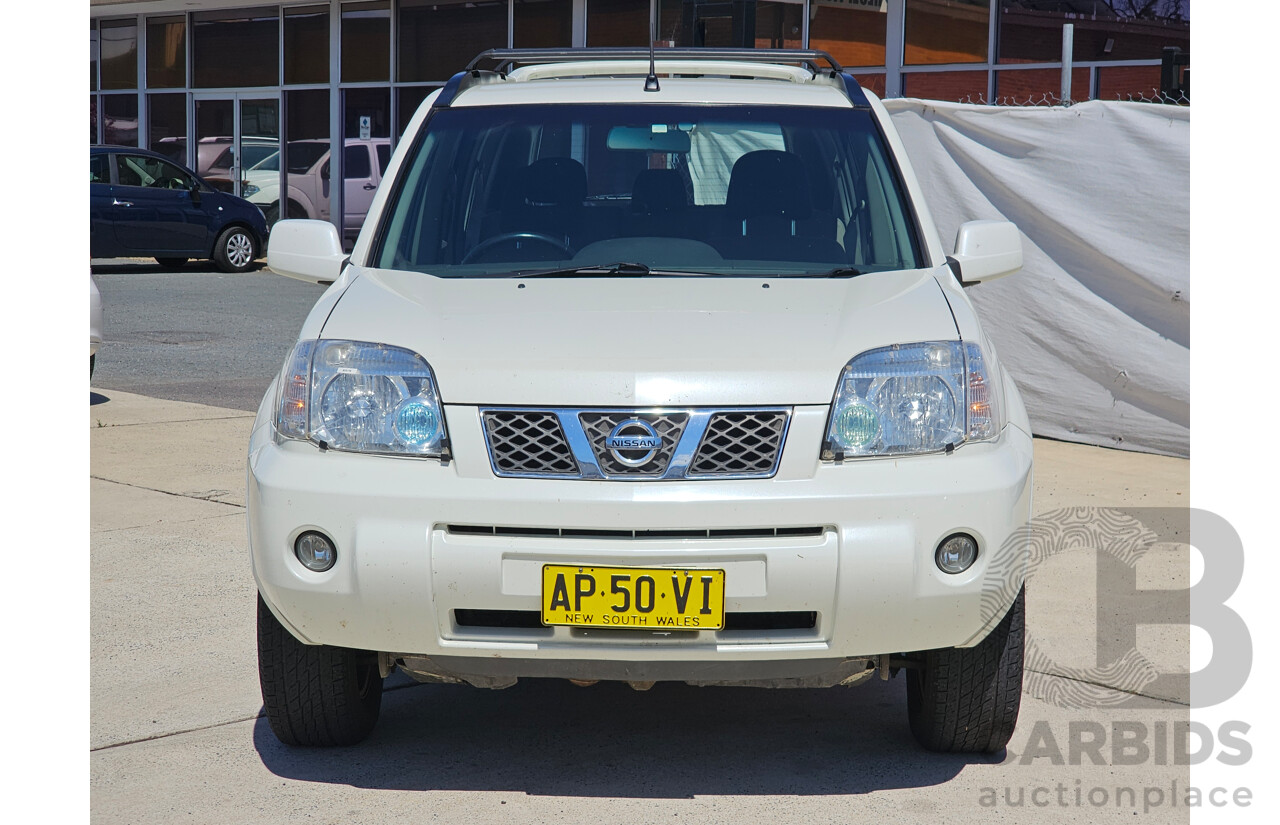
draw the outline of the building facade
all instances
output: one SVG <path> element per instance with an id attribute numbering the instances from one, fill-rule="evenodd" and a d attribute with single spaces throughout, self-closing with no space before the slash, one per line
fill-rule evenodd
<path id="1" fill-rule="evenodd" d="M 825 49 L 876 94 L 978 102 L 1054 102 L 1063 92 L 1063 25 L 1072 24 L 1070 100 L 1154 98 L 1161 87 L 1162 60 L 1168 47 L 1189 51 L 1189 0 L 544 0 L 371 0 L 256 4 L 240 0 L 91 0 L 91 142 L 140 146 L 163 152 L 195 170 L 214 185 L 248 197 L 281 216 L 316 217 L 357 228 L 391 150 L 420 102 L 482 50 L 498 47 L 647 46 L 654 3 L 658 14 L 658 45 Z"/>

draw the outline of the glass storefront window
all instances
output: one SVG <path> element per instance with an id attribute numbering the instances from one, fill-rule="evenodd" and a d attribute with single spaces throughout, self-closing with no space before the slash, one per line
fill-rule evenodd
<path id="1" fill-rule="evenodd" d="M 347 139 L 389 138 L 390 134 L 390 90 L 385 88 L 364 88 L 360 89 L 349 89 L 344 92 L 344 132 Z M 367 137 L 361 132 L 361 118 L 368 118 L 369 126 Z"/>
<path id="2" fill-rule="evenodd" d="M 660 4 L 658 28 L 655 46 L 664 47 L 687 46 L 691 44 L 686 41 L 684 25 L 685 0 L 659 0 Z"/>
<path id="3" fill-rule="evenodd" d="M 978 103 L 986 100 L 987 92 L 987 71 L 946 71 L 944 72 L 925 72 L 903 73 L 904 96 L 945 101 Z"/>
<path id="4" fill-rule="evenodd" d="M 284 16 L 284 84 L 316 84 L 329 82 L 329 8 L 324 6 L 285 7 Z"/>
<path id="5" fill-rule="evenodd" d="M 988 58 L 990 8 L 987 0 L 906 0 L 904 64 L 909 65 L 929 65 L 963 63 L 985 63 Z"/>
<path id="6" fill-rule="evenodd" d="M 885 98 L 886 82 L 886 74 L 867 74 L 857 73 L 852 75 L 862 88 L 872 92 L 881 98 Z"/>
<path id="7" fill-rule="evenodd" d="M 804 6 L 802 0 L 725 0 L 721 2 L 695 2 L 691 0 L 659 0 L 659 15 L 656 46 L 732 48 L 798 48 L 802 47 Z M 646 46 L 648 42 L 649 8 L 643 3 L 605 3 L 600 0 L 588 0 L 588 45 Z M 600 18 L 595 21 L 596 41 L 608 37 L 611 42 L 598 43 L 592 39 L 593 11 Z"/>
<path id="8" fill-rule="evenodd" d="M 147 18 L 147 51 L 147 88 L 181 88 L 186 86 L 186 27 L 184 17 L 166 17 L 162 18 Z"/>
<path id="9" fill-rule="evenodd" d="M 397 139 L 401 138 L 422 101 L 438 87 L 418 86 L 397 88 L 397 98 L 398 120 L 396 132 Z"/>
<path id="10" fill-rule="evenodd" d="M 458 0 L 402 0 L 399 5 L 398 48 L 399 61 L 397 79 L 403 82 L 444 82 L 464 68 L 469 61 L 482 51 L 493 48 L 506 48 L 507 40 L 507 0 L 491 0 L 487 2 L 462 2 Z"/>
<path id="11" fill-rule="evenodd" d="M 103 110 L 103 141 L 107 144 L 130 146 L 138 146 L 138 98 L 136 94 L 102 94 Z"/>
<path id="12" fill-rule="evenodd" d="M 193 86 L 201 88 L 228 88 L 278 85 L 279 81 L 279 18 L 275 7 L 256 8 L 192 13 Z"/>
<path id="13" fill-rule="evenodd" d="M 762 2 L 755 3 L 755 27 L 754 44 L 756 48 L 777 48 L 798 49 L 803 47 L 802 32 L 802 17 L 805 9 L 800 3 Z"/>
<path id="14" fill-rule="evenodd" d="M 90 144 L 96 144 L 99 142 L 98 131 L 98 104 L 97 95 L 90 94 L 90 123 L 91 129 Z"/>
<path id="15" fill-rule="evenodd" d="M 622 47 L 631 46 L 642 47 L 648 45 L 650 28 L 650 3 L 631 0 L 587 0 L 586 19 L 586 46 L 591 47 Z"/>
<path id="16" fill-rule="evenodd" d="M 517 48 L 545 48 L 568 47 L 572 46 L 572 28 L 573 6 L 572 0 L 515 0 L 513 10 L 513 45 Z"/>
<path id="17" fill-rule="evenodd" d="M 103 91 L 136 89 L 138 85 L 138 36 L 136 20 L 101 21 L 100 27 L 101 87 Z"/>
<path id="18" fill-rule="evenodd" d="M 346 3 L 341 6 L 341 82 L 386 82 L 390 75 L 390 4 L 384 0 L 376 2 Z"/>
<path id="19" fill-rule="evenodd" d="M 207 183 L 219 191 L 232 192 L 233 186 L 231 171 L 234 164 L 234 142 L 235 128 L 234 99 L 195 100 L 195 157 L 192 169 Z"/>
<path id="20" fill-rule="evenodd" d="M 1139 4 L 1099 3 L 1091 7 L 1089 15 L 1069 13 L 1032 0 L 1000 0 L 998 59 L 1000 63 L 1051 62 L 1061 61 L 1062 27 L 1065 23 L 1073 24 L 1073 59 L 1079 61 L 1161 59 L 1163 47 L 1176 46 L 1189 51 L 1188 0 L 1162 3 L 1139 18 L 1133 11 Z"/>
<path id="21" fill-rule="evenodd" d="M 843 66 L 884 66 L 886 58 L 887 5 L 881 9 L 847 8 L 836 5 L 819 5 L 815 2 L 811 7 L 810 32 L 810 47 L 828 52 Z"/>
<path id="22" fill-rule="evenodd" d="M 165 155 L 175 162 L 185 165 L 187 161 L 186 118 L 186 96 L 182 94 L 167 93 L 147 95 L 148 129 L 147 148 Z"/>
<path id="23" fill-rule="evenodd" d="M 98 68 L 99 46 L 99 33 L 95 21 L 91 21 L 91 91 L 98 91 Z"/>
<path id="24" fill-rule="evenodd" d="M 330 220 L 330 182 L 325 173 L 330 153 L 329 90 L 320 90 L 285 91 L 287 142 L 284 147 L 284 159 L 287 188 L 286 209 L 283 217 Z M 260 162 L 256 168 L 265 182 L 269 182 L 269 172 L 280 172 L 280 157 L 276 156 Z M 270 221 L 281 217 L 278 197 L 264 208 Z"/>

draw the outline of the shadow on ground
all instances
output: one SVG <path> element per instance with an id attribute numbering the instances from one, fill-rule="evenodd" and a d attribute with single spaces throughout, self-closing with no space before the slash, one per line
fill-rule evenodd
<path id="1" fill-rule="evenodd" d="M 192 259 L 180 267 L 164 266 L 152 259 L 139 260 L 129 259 L 110 259 L 105 262 L 96 260 L 91 264 L 91 272 L 96 275 L 113 274 L 127 274 L 192 273 L 211 272 L 222 274 L 211 260 Z M 252 264 L 246 272 L 254 272 L 265 268 L 266 264 L 265 259 L 259 259 Z"/>
<path id="2" fill-rule="evenodd" d="M 107 402 L 110 400 L 108 397 L 96 392 L 90 391 L 90 406 L 96 406 Z"/>
<path id="3" fill-rule="evenodd" d="M 800 795 L 861 794 L 884 789 L 934 786 L 952 779 L 968 764 L 997 764 L 1002 757 L 944 756 L 922 751 L 909 734 L 902 678 L 850 688 L 779 690 L 744 688 L 700 688 L 662 682 L 647 692 L 636 692 L 618 682 L 580 688 L 559 680 L 524 680 L 508 690 L 492 691 L 449 685 L 417 685 L 385 692 L 381 719 L 372 736 L 358 747 L 333 749 L 291 748 L 278 743 L 264 717 L 254 725 L 254 744 L 264 765 L 278 777 L 388 790 L 512 791 L 545 796 L 688 799 L 698 795 Z"/>

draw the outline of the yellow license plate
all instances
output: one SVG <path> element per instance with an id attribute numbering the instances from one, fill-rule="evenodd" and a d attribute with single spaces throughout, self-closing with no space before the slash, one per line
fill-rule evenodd
<path id="1" fill-rule="evenodd" d="M 544 565 L 542 581 L 542 623 L 548 625 L 655 630 L 670 629 L 693 630 L 720 629 L 724 627 L 724 594 L 725 574 L 723 570 L 595 567 Z"/>

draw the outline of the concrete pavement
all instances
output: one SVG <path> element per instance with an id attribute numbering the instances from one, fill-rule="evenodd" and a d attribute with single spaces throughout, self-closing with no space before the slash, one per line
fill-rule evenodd
<path id="1" fill-rule="evenodd" d="M 1006 762 L 928 754 L 917 749 L 906 727 L 903 679 L 846 690 L 780 691 L 699 688 L 662 684 L 645 694 L 607 683 L 584 689 L 561 682 L 529 680 L 502 692 L 391 681 L 378 730 L 360 747 L 327 751 L 292 750 L 279 745 L 260 716 L 254 643 L 254 589 L 244 535 L 244 457 L 252 414 L 99 389 L 91 397 L 91 820 L 98 823 L 475 822 L 846 822 L 854 820 L 965 822 L 982 815 L 1010 822 L 1187 821 L 1187 807 L 1168 807 L 1169 786 L 1188 787 L 1188 768 L 1149 760 L 1136 765 L 1100 764 L 1067 748 L 1073 727 L 1124 721 L 1150 729 L 1188 719 L 1185 695 L 1148 700 L 1137 710 L 1070 709 L 1024 694 L 1022 717 Z M 1037 511 L 1069 506 L 1187 506 L 1189 461 L 1037 440 Z M 1093 586 L 1094 567 L 1083 554 L 1065 554 L 1037 572 L 1028 593 L 1028 622 L 1057 663 L 1086 666 L 1094 648 L 1072 603 Z M 1154 556 L 1141 575 L 1174 588 L 1187 585 L 1186 547 L 1171 546 Z M 1147 657 L 1172 667 L 1187 660 L 1186 633 L 1143 634 Z M 1062 759 L 1045 754 L 1045 734 L 1056 739 Z M 1100 807 L 1088 792 L 1105 788 L 1109 801 Z M 1152 808 L 1150 788 L 1161 788 L 1162 803 Z M 1066 679 L 1040 674 L 1040 685 Z"/>

